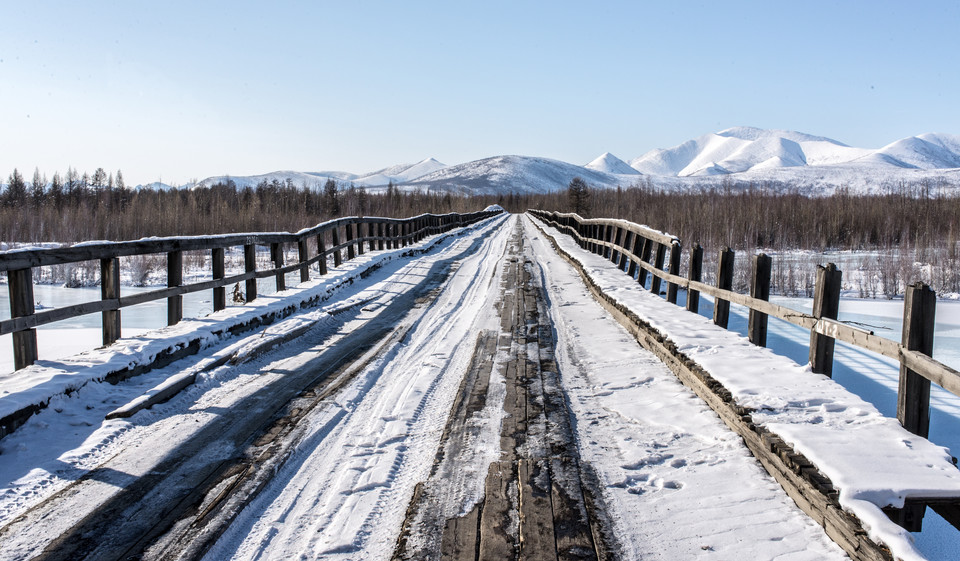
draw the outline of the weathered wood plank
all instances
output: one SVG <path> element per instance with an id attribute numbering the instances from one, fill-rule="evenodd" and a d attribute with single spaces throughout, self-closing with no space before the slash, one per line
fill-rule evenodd
<path id="1" fill-rule="evenodd" d="M 35 304 L 33 286 L 32 270 L 28 268 L 9 271 L 7 276 L 11 318 L 33 317 L 35 311 Z M 23 328 L 12 333 L 13 342 L 14 362 L 15 369 L 19 370 L 33 364 L 38 358 L 38 351 L 36 330 L 31 328 Z"/>
<path id="2" fill-rule="evenodd" d="M 183 282 L 183 255 L 182 251 L 175 251 L 167 253 L 167 287 L 179 287 Z M 182 319 L 183 315 L 183 300 L 182 295 L 174 295 L 167 298 L 167 325 L 174 325 Z"/>
<path id="3" fill-rule="evenodd" d="M 751 297 L 764 301 L 769 300 L 772 265 L 772 259 L 765 254 L 761 253 L 754 256 L 751 279 Z M 754 344 L 762 347 L 766 346 L 767 337 L 768 315 L 750 308 L 748 323 L 748 338 Z"/>
<path id="4" fill-rule="evenodd" d="M 928 356 L 932 355 L 934 338 L 936 294 L 930 287 L 921 282 L 907 287 L 904 302 L 904 314 L 902 336 L 902 344 L 905 349 L 918 352 Z M 898 393 L 897 418 L 906 429 L 913 433 L 926 438 L 929 432 L 930 410 L 930 381 L 904 365 L 901 365 Z"/>
<path id="5" fill-rule="evenodd" d="M 101 296 L 103 301 L 116 301 L 119 306 L 120 288 L 120 267 L 118 258 L 101 259 Z M 102 339 L 104 347 L 110 345 L 121 337 L 121 312 L 115 308 L 102 311 Z"/>
<path id="6" fill-rule="evenodd" d="M 831 263 L 824 267 L 818 265 L 813 305 L 813 317 L 836 320 L 838 316 L 842 274 L 835 264 Z M 813 372 L 831 376 L 832 370 L 835 345 L 835 339 L 813 330 L 810 337 L 810 348 L 809 352 L 810 362 Z"/>
<path id="7" fill-rule="evenodd" d="M 734 251 L 728 247 L 720 251 L 717 273 L 717 288 L 727 291 L 731 290 L 733 284 L 734 268 L 734 260 L 735 258 Z M 714 309 L 713 320 L 716 325 L 724 328 L 728 327 L 730 303 L 729 300 L 717 298 L 714 303 Z"/>
<path id="8" fill-rule="evenodd" d="M 211 255 L 212 267 L 212 277 L 214 281 L 222 281 L 225 276 L 225 252 L 224 248 L 214 248 Z M 225 285 L 219 286 L 213 288 L 213 308 L 214 312 L 225 309 L 226 305 L 226 292 Z"/>

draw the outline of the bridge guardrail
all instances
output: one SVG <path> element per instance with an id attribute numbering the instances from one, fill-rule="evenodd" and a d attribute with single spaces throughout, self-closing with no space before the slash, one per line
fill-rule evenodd
<path id="1" fill-rule="evenodd" d="M 897 361 L 901 369 L 897 417 L 906 429 L 927 438 L 929 430 L 929 385 L 932 381 L 956 396 L 960 396 L 960 372 L 933 359 L 932 352 L 936 295 L 929 286 L 919 282 L 906 288 L 903 337 L 901 343 L 876 335 L 872 332 L 837 321 L 841 272 L 832 264 L 818 267 L 812 315 L 768 302 L 771 259 L 763 254 L 754 255 L 750 295 L 731 291 L 733 252 L 729 247 L 721 251 L 717 287 L 699 281 L 703 250 L 696 244 L 691 250 L 689 275 L 683 278 L 679 273 L 681 243 L 679 239 L 624 220 L 585 219 L 575 214 L 534 210 L 527 211 L 574 238 L 583 248 L 611 259 L 619 268 L 645 286 L 646 275 L 637 275 L 637 268 L 668 284 L 667 299 L 676 304 L 676 288 L 688 289 L 687 310 L 697 311 L 700 292 L 715 297 L 714 322 L 726 328 L 730 302 L 750 309 L 749 339 L 755 343 L 765 347 L 767 316 L 773 316 L 811 331 L 810 360 L 814 372 L 831 376 L 834 342 L 838 340 Z M 670 269 L 664 270 L 662 255 L 668 246 L 670 250 Z M 656 245 L 656 259 L 651 263 L 651 245 Z M 652 283 L 651 291 L 660 294 L 660 285 Z"/>
<path id="2" fill-rule="evenodd" d="M 249 302 L 257 297 L 257 279 L 275 276 L 278 291 L 285 289 L 285 274 L 299 270 L 301 282 L 309 281 L 309 268 L 317 263 L 320 276 L 328 273 L 328 257 L 333 256 L 333 267 L 340 267 L 344 259 L 349 260 L 364 253 L 364 243 L 371 251 L 405 247 L 432 235 L 477 222 L 501 212 L 487 210 L 473 213 L 428 214 L 402 219 L 375 217 L 347 217 L 328 221 L 295 233 L 247 233 L 212 236 L 169 237 L 117 242 L 85 242 L 62 248 L 11 250 L 0 252 L 0 270 L 8 274 L 11 319 L 0 321 L 0 335 L 10 333 L 13 337 L 15 369 L 19 370 L 34 363 L 38 358 L 36 327 L 62 320 L 98 312 L 103 314 L 103 345 L 109 345 L 121 337 L 120 308 L 166 298 L 168 302 L 168 325 L 177 324 L 182 318 L 182 294 L 213 289 L 213 310 L 218 311 L 226 308 L 226 286 L 245 282 L 244 301 Z M 33 297 L 33 267 L 75 263 L 100 260 L 101 282 L 101 300 L 37 312 Z M 119 257 L 157 254 L 167 255 L 167 287 L 129 296 L 121 296 Z M 211 251 L 212 280 L 183 285 L 183 251 Z M 225 277 L 225 248 L 237 246 L 244 247 L 244 273 Z M 257 245 L 270 247 L 273 268 L 262 270 L 256 269 L 256 249 Z M 298 262 L 284 266 L 283 244 L 294 244 L 298 246 Z M 310 258 L 308 245 L 312 240 L 316 245 L 316 255 Z"/>

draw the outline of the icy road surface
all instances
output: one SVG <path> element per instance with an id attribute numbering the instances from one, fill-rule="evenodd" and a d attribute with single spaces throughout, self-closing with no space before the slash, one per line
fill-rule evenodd
<path id="1" fill-rule="evenodd" d="M 418 485 L 429 479 L 463 378 L 472 367 L 480 333 L 503 333 L 503 278 L 509 263 L 522 263 L 541 311 L 539 322 L 552 326 L 557 370 L 569 414 L 586 493 L 592 495 L 602 527 L 602 556 L 624 559 L 843 559 L 843 553 L 798 509 L 719 419 L 595 303 L 578 275 L 524 217 L 497 218 L 438 244 L 419 258 L 404 258 L 353 284 L 335 313 L 315 312 L 316 325 L 300 337 L 246 363 L 216 367 L 170 401 L 125 419 L 103 420 L 119 393 L 130 400 L 159 382 L 156 376 L 174 376 L 203 359 L 187 359 L 155 373 L 149 381 L 130 380 L 119 385 L 92 384 L 39 414 L 0 445 L 0 559 L 118 559 L 140 554 L 146 559 L 392 559 Z M 499 351 L 493 360 L 483 406 L 469 412 L 470 442 L 443 471 L 459 482 L 446 486 L 441 518 L 468 514 L 484 497 L 484 476 L 502 458 L 506 356 Z M 427 558 L 440 558 L 440 551 L 424 551 Z M 55 437 L 62 432 L 82 435 L 72 438 Z"/>

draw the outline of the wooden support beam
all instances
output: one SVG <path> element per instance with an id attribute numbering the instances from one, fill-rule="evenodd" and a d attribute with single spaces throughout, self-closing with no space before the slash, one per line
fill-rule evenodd
<path id="1" fill-rule="evenodd" d="M 219 280 L 225 277 L 225 248 L 214 248 L 211 255 L 212 269 L 212 279 Z M 215 312 L 225 309 L 226 305 L 226 288 L 223 286 L 213 288 L 213 309 Z"/>
<path id="2" fill-rule="evenodd" d="M 7 271 L 11 318 L 31 316 L 35 313 L 35 304 L 33 287 L 32 268 Z M 36 333 L 36 329 L 30 328 L 12 333 L 14 358 L 14 368 L 18 370 L 31 365 L 38 359 L 38 349 Z"/>
<path id="3" fill-rule="evenodd" d="M 278 243 L 272 243 L 270 246 L 271 260 L 275 269 L 281 269 L 284 263 L 283 248 L 282 244 Z M 278 292 L 285 290 L 285 274 L 279 271 L 275 273 L 275 280 L 277 293 Z"/>
<path id="4" fill-rule="evenodd" d="M 356 256 L 355 244 L 352 243 L 355 237 L 354 234 L 354 225 L 349 223 L 345 225 L 345 235 L 347 244 L 347 260 L 353 260 Z"/>
<path id="5" fill-rule="evenodd" d="M 672 275 L 679 275 L 681 262 L 681 252 L 682 250 L 680 242 L 676 242 L 671 245 L 668 272 Z M 667 301 L 671 303 L 676 304 L 678 296 L 678 284 L 671 282 L 668 283 L 667 296 Z"/>
<path id="6" fill-rule="evenodd" d="M 182 285 L 183 281 L 183 258 L 182 251 L 167 252 L 167 287 L 177 287 Z M 183 299 L 182 295 L 176 295 L 167 298 L 167 325 L 175 325 L 183 318 Z"/>
<path id="7" fill-rule="evenodd" d="M 720 251 L 717 273 L 717 287 L 722 290 L 732 290 L 734 273 L 735 252 L 728 247 Z M 714 307 L 714 315 L 713 319 L 715 324 L 726 329 L 728 325 L 729 319 L 730 302 L 719 298 L 715 298 Z"/>
<path id="8" fill-rule="evenodd" d="M 921 282 L 907 287 L 904 302 L 904 313 L 902 337 L 902 345 L 908 350 L 917 351 L 928 356 L 932 356 L 934 338 L 936 294 L 930 287 Z M 913 433 L 926 438 L 929 431 L 930 401 L 930 381 L 901 364 L 898 394 L 897 418 L 906 429 Z"/>
<path id="9" fill-rule="evenodd" d="M 617 267 L 621 270 L 626 271 L 628 266 L 628 258 L 627 254 L 631 249 L 635 235 L 633 232 L 627 231 L 624 238 L 622 246 L 626 251 L 621 253 L 620 259 Z"/>
<path id="10" fill-rule="evenodd" d="M 643 244 L 640 255 L 641 262 L 645 263 L 649 263 L 653 245 L 654 243 L 652 240 L 644 238 L 643 240 Z M 646 287 L 646 281 L 648 274 L 647 270 L 641 266 L 638 277 L 638 282 L 642 287 Z"/>
<path id="11" fill-rule="evenodd" d="M 120 270 L 118 258 L 100 259 L 101 267 L 101 297 L 102 301 L 115 300 L 120 301 Z M 102 339 L 104 347 L 110 345 L 121 337 L 121 313 L 119 309 L 102 311 Z"/>
<path id="12" fill-rule="evenodd" d="M 751 297 L 766 301 L 769 300 L 772 265 L 772 259 L 765 254 L 761 253 L 753 257 L 751 285 Z M 768 315 L 753 309 L 749 309 L 748 338 L 754 344 L 762 347 L 766 346 L 768 321 Z"/>
<path id="13" fill-rule="evenodd" d="M 703 247 L 697 242 L 691 250 L 688 274 L 688 280 L 698 282 L 702 280 Z M 700 292 L 689 288 L 687 296 L 686 309 L 691 312 L 698 313 L 699 309 Z"/>
<path id="14" fill-rule="evenodd" d="M 317 250 L 319 258 L 318 263 L 319 274 L 324 275 L 328 274 L 325 242 L 323 231 L 316 236 Z"/>
<path id="15" fill-rule="evenodd" d="M 334 261 L 334 267 L 339 267 L 342 263 L 342 256 L 341 252 L 339 248 L 340 242 L 340 230 L 339 226 L 336 226 L 331 230 L 332 234 L 332 247 L 335 248 L 333 253 Z"/>
<path id="16" fill-rule="evenodd" d="M 309 266 L 307 263 L 309 260 L 309 255 L 306 238 L 298 240 L 298 259 L 301 264 L 300 273 L 300 283 L 310 281 L 310 275 Z"/>
<path id="17" fill-rule="evenodd" d="M 253 244 L 246 244 L 244 247 L 244 262 L 245 272 L 250 273 L 256 271 L 256 246 Z M 257 282 L 256 278 L 252 278 L 245 281 L 245 302 L 253 301 L 257 296 Z"/>
<path id="18" fill-rule="evenodd" d="M 654 265 L 657 270 L 663 270 L 666 254 L 666 246 L 663 244 L 657 243 Z M 651 292 L 657 295 L 661 294 L 660 293 L 662 281 L 660 277 L 653 275 L 651 281 Z"/>
<path id="19" fill-rule="evenodd" d="M 382 250 L 386 249 L 386 242 L 385 238 L 387 225 L 383 222 L 377 222 L 377 237 L 379 238 L 377 241 L 377 248 L 382 251 Z"/>
<path id="20" fill-rule="evenodd" d="M 622 242 L 623 230 L 618 227 L 612 227 L 611 240 L 615 247 L 620 247 Z M 611 252 L 610 258 L 613 263 L 618 264 L 620 260 L 621 252 L 617 249 L 613 248 Z"/>
<path id="21" fill-rule="evenodd" d="M 839 303 L 841 287 L 842 273 L 833 263 L 829 263 L 826 267 L 818 265 L 814 295 L 812 315 L 817 318 L 837 319 L 839 310 Z M 812 372 L 832 376 L 832 371 L 835 340 L 830 337 L 811 330 L 809 355 Z"/>

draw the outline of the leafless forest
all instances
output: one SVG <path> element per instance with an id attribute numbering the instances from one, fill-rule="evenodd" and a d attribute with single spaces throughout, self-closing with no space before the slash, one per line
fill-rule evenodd
<path id="1" fill-rule="evenodd" d="M 265 181 L 255 188 L 237 188 L 232 182 L 187 190 L 132 190 L 125 187 L 120 171 L 115 178 L 99 169 L 92 177 L 70 170 L 63 180 L 57 174 L 50 183 L 36 171 L 32 181 L 25 181 L 16 171 L 8 178 L 8 187 L 0 196 L 0 241 L 22 243 L 136 239 L 149 236 L 200 235 L 254 231 L 295 231 L 338 216 L 361 215 L 400 217 L 418 214 L 473 211 L 495 203 L 514 213 L 531 208 L 578 212 L 585 216 L 623 218 L 677 235 L 685 244 L 700 243 L 706 251 L 705 273 L 711 277 L 713 256 L 721 247 L 733 247 L 741 260 L 758 251 L 774 252 L 774 292 L 789 295 L 806 295 L 811 291 L 814 269 L 825 251 L 842 252 L 849 287 L 864 297 L 894 297 L 909 283 L 922 279 L 941 292 L 960 293 L 960 253 L 957 246 L 960 198 L 931 193 L 920 187 L 903 186 L 894 192 L 867 196 L 840 191 L 830 197 L 811 197 L 788 191 L 758 188 L 667 191 L 648 186 L 613 190 L 587 189 L 574 195 L 570 189 L 549 194 L 511 194 L 468 197 L 421 191 L 402 191 L 392 186 L 374 191 L 331 181 L 320 187 Z M 745 287 L 748 266 L 738 266 L 741 288 Z"/>

